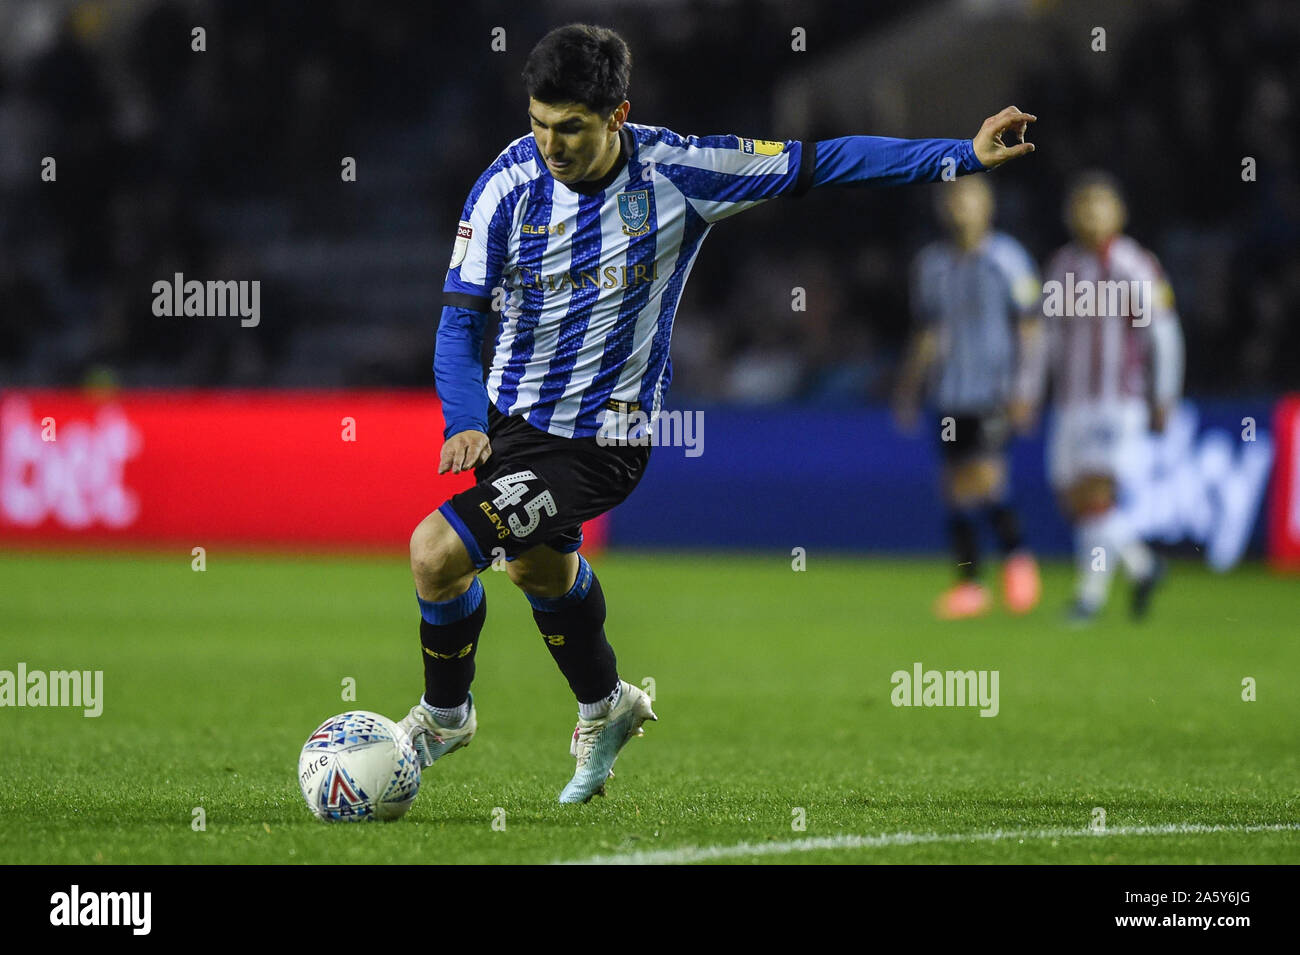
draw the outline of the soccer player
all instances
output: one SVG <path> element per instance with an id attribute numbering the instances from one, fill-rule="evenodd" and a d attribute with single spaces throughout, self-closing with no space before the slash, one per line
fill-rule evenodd
<path id="1" fill-rule="evenodd" d="M 837 184 L 936 181 L 946 168 L 963 174 L 985 170 L 1032 151 L 1023 134 L 1034 117 L 1010 106 L 985 122 L 973 140 L 905 140 L 859 137 L 810 142 L 683 136 L 661 127 L 628 123 L 630 55 L 623 38 L 607 28 L 576 24 L 552 30 L 532 49 L 523 72 L 531 132 L 508 145 L 475 183 L 464 206 L 445 284 L 434 369 L 446 423 L 439 473 L 474 469 L 477 485 L 452 497 L 418 525 L 411 538 L 411 563 L 420 607 L 425 693 L 403 721 L 424 767 L 471 741 L 477 719 L 470 691 L 477 644 L 488 609 L 478 573 L 504 553 L 509 577 L 528 599 L 544 642 L 577 699 L 579 712 L 570 748 L 577 767 L 559 802 L 585 802 L 603 790 L 620 749 L 655 715 L 643 690 L 619 679 L 614 651 L 605 634 L 606 604 L 597 575 L 580 553 L 583 523 L 619 504 L 641 481 L 651 449 L 635 426 L 659 413 L 671 376 L 669 344 L 675 311 L 701 243 L 716 222 L 770 199 Z M 486 382 L 479 359 L 482 337 L 495 311 L 501 320 Z"/>
<path id="2" fill-rule="evenodd" d="M 1121 563 L 1133 583 L 1131 613 L 1139 619 L 1146 614 L 1153 590 L 1163 576 L 1163 562 L 1146 546 L 1118 504 L 1136 456 L 1136 444 L 1147 430 L 1160 432 L 1182 389 L 1183 341 L 1171 291 L 1156 257 L 1123 232 L 1127 212 L 1118 184 L 1106 173 L 1092 172 L 1080 176 L 1068 191 L 1064 216 L 1074 240 L 1055 253 L 1047 270 L 1043 302 L 1047 325 L 1056 418 L 1049 444 L 1049 477 L 1076 534 L 1077 587 L 1069 618 L 1078 624 L 1090 621 L 1105 604 L 1115 563 Z"/>
<path id="3" fill-rule="evenodd" d="M 934 610 L 941 619 L 969 618 L 989 611 L 991 594 L 979 581 L 978 520 L 987 516 L 1004 557 L 1002 580 L 1004 602 L 1012 613 L 1023 614 L 1035 607 L 1041 590 L 1036 562 L 1023 544 L 1017 515 L 1007 500 L 1007 463 L 1004 449 L 1012 426 L 1024 431 L 1033 419 L 1033 383 L 1025 371 L 1042 366 L 1033 359 L 1043 345 L 1038 313 L 1041 289 L 1033 260 L 1012 236 L 991 230 L 995 198 L 986 178 L 969 176 L 937 187 L 936 210 L 950 238 L 923 247 L 914 261 L 911 300 L 917 327 L 897 389 L 896 407 L 901 426 L 909 430 L 915 425 L 923 379 L 931 376 L 931 398 L 938 410 L 937 432 L 943 461 L 942 480 L 950 542 L 956 561 L 958 582 L 939 597 Z"/>

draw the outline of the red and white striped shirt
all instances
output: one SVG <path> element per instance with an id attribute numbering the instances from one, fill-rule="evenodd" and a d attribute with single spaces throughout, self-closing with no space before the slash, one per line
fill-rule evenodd
<path id="1" fill-rule="evenodd" d="M 1156 257 L 1128 236 L 1119 235 L 1096 252 L 1073 242 L 1054 253 L 1044 274 L 1043 312 L 1048 336 L 1048 352 L 1058 407 L 1132 400 L 1168 405 L 1181 393 L 1183 369 L 1183 342 L 1171 290 Z"/>

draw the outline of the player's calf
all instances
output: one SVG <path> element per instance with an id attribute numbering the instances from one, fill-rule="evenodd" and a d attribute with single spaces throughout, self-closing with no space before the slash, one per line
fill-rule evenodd
<path id="1" fill-rule="evenodd" d="M 579 555 L 575 555 L 577 567 L 572 585 L 562 595 L 550 597 L 524 592 L 533 610 L 534 619 L 548 649 L 578 700 L 580 713 L 593 718 L 602 715 L 601 707 L 608 708 L 606 701 L 619 684 L 616 656 L 605 634 L 606 604 L 600 583 L 588 562 Z"/>
<path id="2" fill-rule="evenodd" d="M 590 564 L 578 554 L 562 554 L 543 546 L 520 557 L 510 575 L 524 591 L 533 609 L 534 619 L 552 657 L 564 675 L 579 704 L 579 720 L 571 752 L 578 760 L 577 772 L 560 797 L 560 802 L 584 802 L 603 789 L 619 750 L 632 736 L 641 734 L 640 725 L 647 719 L 655 719 L 645 692 L 618 679 L 616 655 L 605 634 L 606 606 L 602 588 Z M 551 596 L 538 593 L 539 589 L 551 591 Z M 570 585 L 569 567 L 574 567 Z"/>
<path id="3" fill-rule="evenodd" d="M 1133 613 L 1139 617 L 1145 614 L 1153 590 L 1159 579 L 1160 566 L 1155 556 L 1137 532 L 1126 513 L 1116 507 L 1116 488 L 1114 478 L 1102 475 L 1088 475 L 1075 482 L 1066 492 L 1066 501 L 1074 521 L 1076 540 L 1077 585 L 1074 615 L 1094 615 L 1106 604 L 1111 577 L 1118 562 L 1135 583 Z"/>
<path id="4" fill-rule="evenodd" d="M 420 615 L 420 639 L 425 679 L 425 693 L 400 725 L 410 734 L 423 766 L 468 743 L 477 728 L 469 691 L 474 675 L 477 644 L 486 616 L 486 595 L 462 541 L 441 514 L 435 512 L 421 522 L 411 536 L 411 563 Z"/>

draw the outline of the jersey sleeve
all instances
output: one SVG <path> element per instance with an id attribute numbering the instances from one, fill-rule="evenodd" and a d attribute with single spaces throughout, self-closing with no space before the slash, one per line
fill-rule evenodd
<path id="1" fill-rule="evenodd" d="M 1035 407 L 1040 404 L 1046 386 L 1049 344 L 1043 326 L 1041 303 L 1042 283 L 1034 260 L 1021 244 L 1009 235 L 998 234 L 995 257 L 1006 283 L 1008 309 L 1012 317 L 1014 335 L 1017 342 L 1016 364 L 1011 392 L 1015 398 Z"/>
<path id="2" fill-rule="evenodd" d="M 1145 284 L 1151 291 L 1146 305 L 1145 330 L 1149 336 L 1150 352 L 1151 396 L 1156 403 L 1163 407 L 1170 405 L 1181 395 L 1184 375 L 1185 353 L 1180 321 L 1175 306 L 1173 291 L 1158 261 L 1153 255 L 1145 251 L 1137 257 L 1132 278 Z M 1143 319 L 1137 319 L 1134 324 L 1141 328 Z"/>
<path id="3" fill-rule="evenodd" d="M 651 155 L 659 172 L 668 177 L 705 221 L 712 223 L 779 196 L 787 194 L 799 195 L 811 188 L 815 150 L 812 145 L 796 141 L 772 141 L 724 135 L 704 137 L 688 137 Z"/>
<path id="4" fill-rule="evenodd" d="M 1022 317 L 1041 316 L 1040 304 L 1042 292 L 1042 286 L 1036 265 L 1029 254 L 1019 242 L 1007 235 L 1001 235 L 998 240 L 997 261 L 1007 283 L 1008 296 L 1011 307 Z"/>
<path id="5" fill-rule="evenodd" d="M 860 135 L 820 141 L 810 145 L 815 156 L 812 187 L 861 185 L 886 186 L 939 181 L 987 170 L 975 155 L 972 140 L 940 139 L 905 139 Z"/>
<path id="6" fill-rule="evenodd" d="M 487 431 L 486 413 L 488 402 L 480 359 L 483 339 L 488 317 L 487 313 L 455 306 L 444 306 L 438 330 L 434 362 L 435 381 L 444 416 L 444 439 L 465 430 Z"/>
<path id="7" fill-rule="evenodd" d="M 495 166 L 484 173 L 471 192 L 462 210 L 443 291 L 443 305 L 486 312 L 491 309 L 493 289 L 501 285 L 509 267 L 509 236 L 515 208 L 522 187 L 513 187 L 509 177 Z"/>

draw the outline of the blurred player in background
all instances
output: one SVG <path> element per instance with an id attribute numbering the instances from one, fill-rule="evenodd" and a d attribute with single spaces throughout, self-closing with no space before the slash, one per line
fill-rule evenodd
<path id="1" fill-rule="evenodd" d="M 824 186 L 938 181 L 947 169 L 962 175 L 985 170 L 1033 151 L 1023 134 L 1034 117 L 1011 106 L 986 120 L 973 139 L 904 140 L 856 135 L 816 142 L 756 140 L 729 135 L 685 137 L 663 127 L 628 123 L 631 56 L 623 39 L 609 29 L 573 23 L 548 33 L 530 53 L 524 72 L 530 130 L 499 153 L 473 187 L 463 210 L 444 290 L 434 369 L 446 425 L 439 472 L 474 470 L 477 482 L 424 518 L 411 537 L 411 562 L 419 605 L 426 692 L 403 721 L 424 767 L 469 743 L 478 725 L 470 690 L 487 601 L 478 574 L 501 555 L 510 578 L 530 602 L 539 633 L 578 701 L 578 722 L 570 740 L 576 768 L 558 801 L 579 804 L 603 792 L 618 753 L 654 714 L 644 690 L 619 678 L 615 653 L 605 634 L 606 604 L 597 574 L 580 554 L 583 525 L 630 495 L 644 473 L 651 450 L 639 429 L 658 415 L 672 376 L 669 349 L 673 320 L 687 277 L 712 224 L 763 202 Z M 480 360 L 483 335 L 501 320 L 487 381 Z"/>
<path id="2" fill-rule="evenodd" d="M 1161 432 L 1182 390 L 1183 340 L 1170 288 L 1155 256 L 1123 233 L 1127 212 L 1118 184 L 1106 173 L 1090 172 L 1078 178 L 1067 193 L 1065 219 L 1074 240 L 1053 255 L 1045 277 L 1043 307 L 1046 318 L 1056 419 L 1048 450 L 1050 480 L 1076 533 L 1077 588 L 1069 617 L 1080 624 L 1090 621 L 1105 604 L 1114 567 L 1120 562 L 1133 583 L 1131 611 L 1138 619 L 1146 613 L 1152 592 L 1164 574 L 1162 560 L 1143 542 L 1118 504 L 1146 431 Z"/>
<path id="3" fill-rule="evenodd" d="M 979 521 L 987 518 L 1003 555 L 1003 599 L 1010 612 L 1026 613 L 1037 604 L 1041 587 L 1035 559 L 1024 547 L 1017 515 L 1008 502 L 1008 464 L 1005 449 L 1012 427 L 1023 431 L 1033 422 L 1033 370 L 1041 368 L 1042 333 L 1039 312 L 1040 287 L 1034 261 L 1013 237 L 991 229 L 995 197 L 986 179 L 968 176 L 936 187 L 936 211 L 949 236 L 920 250 L 914 263 L 911 302 L 917 327 L 896 392 L 896 413 L 901 426 L 910 431 L 917 421 L 923 384 L 929 376 L 931 401 L 937 410 L 948 531 L 959 578 L 936 602 L 936 614 L 945 620 L 978 616 L 991 609 L 991 592 L 980 582 Z"/>

